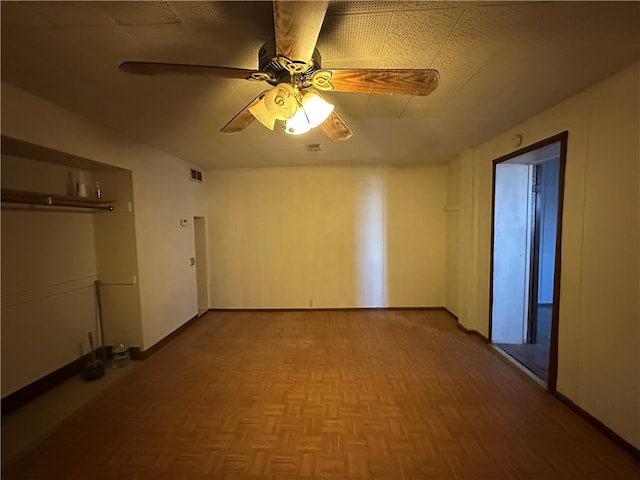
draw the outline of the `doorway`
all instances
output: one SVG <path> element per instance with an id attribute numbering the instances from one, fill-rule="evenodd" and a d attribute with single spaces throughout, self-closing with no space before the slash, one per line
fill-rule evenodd
<path id="1" fill-rule="evenodd" d="M 490 338 L 493 344 L 546 383 L 550 391 L 555 390 L 557 371 L 557 343 L 559 303 L 561 223 L 567 132 L 565 132 L 494 161 L 493 208 L 491 270 Z"/>
<path id="2" fill-rule="evenodd" d="M 206 226 L 204 217 L 194 217 L 195 260 L 196 279 L 197 291 L 197 302 L 198 316 L 202 315 L 208 311 L 209 307 L 207 261 L 206 236 Z"/>

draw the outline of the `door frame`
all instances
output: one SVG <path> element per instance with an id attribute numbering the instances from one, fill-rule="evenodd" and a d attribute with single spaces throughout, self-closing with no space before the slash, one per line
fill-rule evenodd
<path id="1" fill-rule="evenodd" d="M 560 142 L 557 215 L 554 272 L 553 298 L 551 322 L 551 329 L 547 389 L 551 393 L 556 392 L 557 384 L 558 352 L 559 314 L 560 300 L 562 247 L 562 227 L 566 162 L 568 138 L 568 130 L 557 134 L 522 148 L 493 160 L 492 164 L 491 221 L 490 264 L 489 293 L 489 309 L 488 340 L 492 344 L 493 312 L 494 254 L 495 217 L 496 209 L 495 201 L 496 179 L 496 168 L 499 164 L 524 154 L 557 142 Z"/>
<path id="2" fill-rule="evenodd" d="M 195 272 L 197 304 L 197 308 L 198 316 L 201 316 L 209 310 L 209 287 L 208 268 L 207 241 L 206 237 L 207 233 L 206 218 L 201 216 L 194 216 L 193 220 L 195 263 Z"/>
<path id="3" fill-rule="evenodd" d="M 532 235 L 530 262 L 529 270 L 530 274 L 529 303 L 527 333 L 526 339 L 528 343 L 536 343 L 537 337 L 537 324 L 538 308 L 539 286 L 540 237 L 541 222 L 540 191 L 540 172 L 539 163 L 533 166 L 533 185 L 534 193 L 533 198 L 534 206 L 533 204 Z"/>

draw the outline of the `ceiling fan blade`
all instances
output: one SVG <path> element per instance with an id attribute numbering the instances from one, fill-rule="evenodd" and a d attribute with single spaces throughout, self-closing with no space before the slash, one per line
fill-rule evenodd
<path id="1" fill-rule="evenodd" d="M 328 1 L 302 1 L 274 0 L 274 11 L 276 54 L 284 57 L 293 62 L 299 62 L 297 70 L 304 71 L 306 66 L 311 60 L 328 5 Z"/>
<path id="2" fill-rule="evenodd" d="M 339 141 L 346 140 L 354 134 L 334 110 L 330 115 L 320 126 L 320 128 L 324 134 L 328 136 L 333 141 Z"/>
<path id="3" fill-rule="evenodd" d="M 268 73 L 254 70 L 226 67 L 199 65 L 182 64 L 147 62 L 129 61 L 119 64 L 119 69 L 127 73 L 142 75 L 175 74 L 202 75 L 209 75 L 219 77 L 241 79 L 271 80 L 273 75 Z"/>
<path id="4" fill-rule="evenodd" d="M 255 118 L 249 109 L 259 103 L 267 91 L 265 90 L 256 97 L 237 114 L 224 126 L 220 130 L 220 132 L 228 134 L 239 133 L 255 120 Z"/>
<path id="5" fill-rule="evenodd" d="M 334 91 L 397 94 L 403 94 L 424 96 L 430 94 L 439 84 L 439 74 L 436 70 L 430 69 L 334 69 L 329 70 L 319 70 L 313 76 L 312 85 L 321 90 Z"/>

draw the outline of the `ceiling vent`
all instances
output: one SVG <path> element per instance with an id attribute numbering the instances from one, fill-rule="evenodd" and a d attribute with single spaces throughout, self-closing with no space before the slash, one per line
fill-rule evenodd
<path id="1" fill-rule="evenodd" d="M 307 144 L 306 146 L 306 150 L 309 152 L 317 152 L 321 151 L 321 149 L 320 144 Z"/>
<path id="2" fill-rule="evenodd" d="M 202 172 L 194 169 L 191 169 L 191 180 L 199 182 L 202 182 L 203 180 L 203 176 Z"/>

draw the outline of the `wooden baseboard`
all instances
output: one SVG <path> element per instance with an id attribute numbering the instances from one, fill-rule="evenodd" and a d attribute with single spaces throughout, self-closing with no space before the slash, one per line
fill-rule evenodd
<path id="1" fill-rule="evenodd" d="M 146 350 L 142 350 L 138 347 L 134 347 L 130 348 L 130 357 L 134 360 L 145 360 L 158 351 L 186 329 L 195 323 L 200 318 L 205 314 L 201 315 L 196 315 L 172 332 Z"/>
<path id="2" fill-rule="evenodd" d="M 473 335 L 479 338 L 484 342 L 488 344 L 490 342 L 488 338 L 476 330 L 468 329 L 458 322 L 457 327 L 465 333 L 472 335 Z"/>
<path id="3" fill-rule="evenodd" d="M 576 413 L 613 442 L 632 456 L 635 460 L 640 462 L 640 449 L 636 448 L 634 445 L 627 441 L 599 420 L 580 407 L 567 397 L 555 390 L 555 391 L 549 393 Z"/>
<path id="4" fill-rule="evenodd" d="M 436 306 L 418 306 L 404 307 L 398 306 L 400 307 L 306 307 L 284 308 L 210 308 L 209 311 L 214 312 L 300 312 L 323 311 L 327 311 L 331 312 L 338 311 L 424 311 L 442 310 L 446 311 L 446 307 Z"/>
<path id="5" fill-rule="evenodd" d="M 459 321 L 459 317 L 447 308 L 446 307 L 442 307 L 443 310 L 451 317 L 456 321 L 458 322 Z"/>
<path id="6" fill-rule="evenodd" d="M 61 383 L 73 377 L 82 373 L 89 358 L 89 353 L 71 362 L 41 378 L 2 398 L 1 403 L 2 416 L 11 412 L 24 405 L 55 387 Z M 147 350 L 142 351 L 139 347 L 130 347 L 129 352 L 132 360 L 144 360 L 159 350 L 192 324 L 200 317 L 196 315 L 170 334 L 165 337 Z M 97 348 L 97 352 L 99 359 L 110 358 L 110 346 Z"/>
<path id="7" fill-rule="evenodd" d="M 65 381 L 77 375 L 82 374 L 86 365 L 89 360 L 90 354 L 86 354 L 48 374 L 41 378 L 25 386 L 1 399 L 1 405 L 2 417 L 29 402 L 35 398 L 43 394 Z M 105 347 L 99 347 L 96 352 L 99 359 L 106 359 L 106 351 Z"/>

